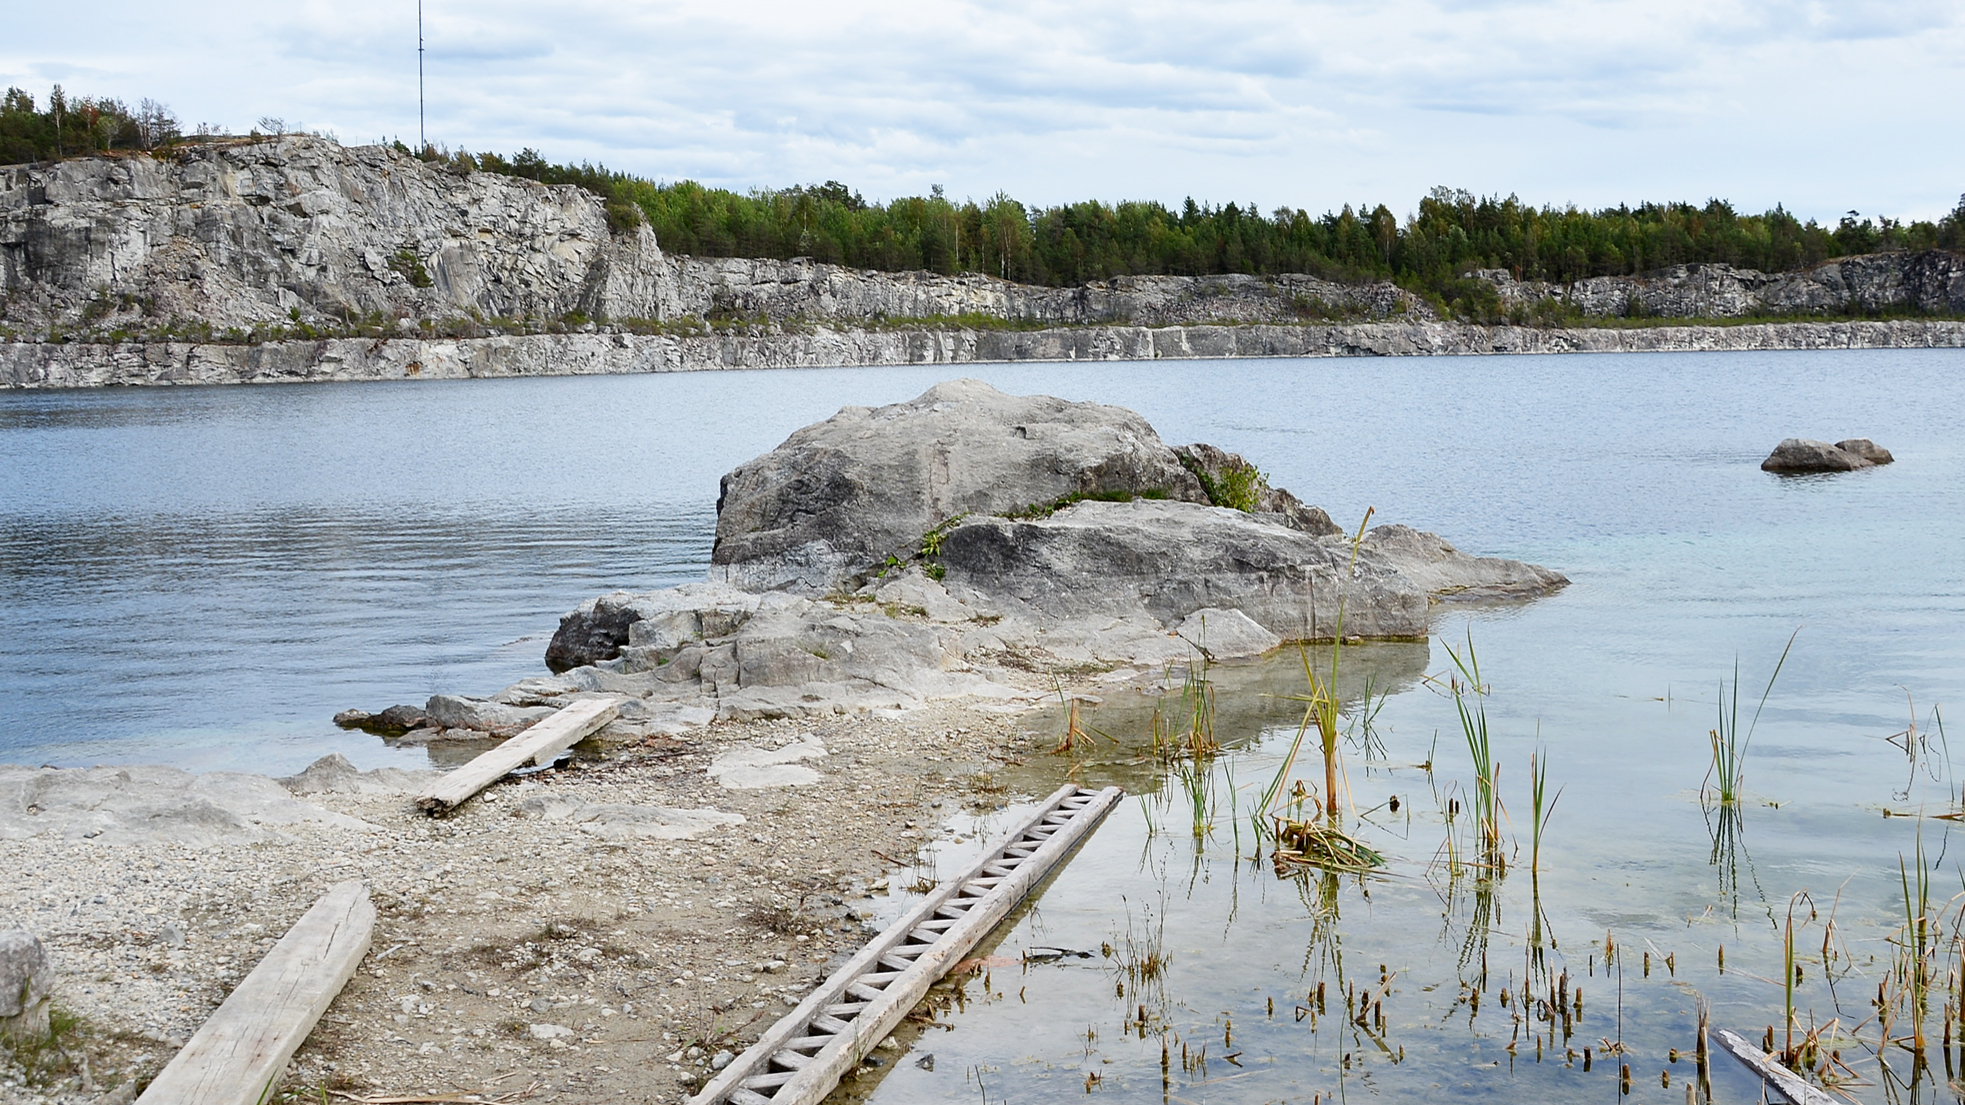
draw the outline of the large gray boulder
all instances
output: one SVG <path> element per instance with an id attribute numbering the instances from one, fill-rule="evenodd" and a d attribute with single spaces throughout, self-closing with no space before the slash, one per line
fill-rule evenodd
<path id="1" fill-rule="evenodd" d="M 1344 635 L 1389 639 L 1425 637 L 1432 600 L 1438 596 L 1509 598 L 1543 594 L 1567 583 L 1562 575 L 1518 561 L 1467 556 L 1440 538 L 1401 526 L 1380 526 L 1365 536 L 1353 565 L 1350 543 L 1339 537 L 1316 537 L 1258 514 L 1185 503 L 1141 500 L 1121 503 L 1085 501 L 1040 519 L 977 518 L 953 528 L 942 543 L 941 565 L 950 594 L 971 604 L 1039 622 L 1146 615 L 1165 630 L 1189 636 L 1181 624 L 1203 611 L 1237 611 L 1282 641 L 1316 641 L 1337 635 L 1341 603 Z"/>
<path id="2" fill-rule="evenodd" d="M 25 929 L 0 930 L 0 1041 L 15 1045 L 36 1043 L 46 1040 L 50 1032 L 50 1008 L 56 978 L 52 963 L 39 939 Z"/>
<path id="3" fill-rule="evenodd" d="M 915 558 L 949 520 L 1045 508 L 1071 496 L 1149 496 L 1206 504 L 1201 484 L 1141 416 L 1120 408 L 1040 396 L 1009 396 L 978 380 L 958 380 L 937 385 L 915 400 L 875 409 L 850 406 L 826 421 L 801 429 L 776 449 L 732 471 L 721 481 L 712 578 L 750 590 L 786 589 L 814 595 L 857 584 L 889 560 Z"/>
<path id="4" fill-rule="evenodd" d="M 1845 450 L 1837 445 L 1813 439 L 1788 438 L 1783 440 L 1761 464 L 1761 470 L 1784 474 L 1836 472 L 1872 467 L 1874 462 L 1859 454 Z"/>

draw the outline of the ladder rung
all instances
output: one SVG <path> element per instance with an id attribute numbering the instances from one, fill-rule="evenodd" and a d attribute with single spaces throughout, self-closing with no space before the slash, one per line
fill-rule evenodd
<path id="1" fill-rule="evenodd" d="M 772 1055 L 771 1061 L 781 1066 L 794 1070 L 801 1069 L 811 1061 L 811 1057 L 797 1052 L 786 1050 L 780 1050 Z"/>
<path id="2" fill-rule="evenodd" d="M 843 1002 L 824 1007 L 823 1014 L 843 1019 L 849 1019 L 855 1016 L 865 1008 L 866 1002 Z"/>
<path id="3" fill-rule="evenodd" d="M 740 1087 L 731 1091 L 727 1100 L 734 1105 L 771 1105 L 772 1099 L 747 1089 Z"/>
<path id="4" fill-rule="evenodd" d="M 797 1075 L 794 1071 L 778 1071 L 746 1078 L 741 1084 L 741 1088 L 754 1091 L 775 1088 L 782 1085 Z"/>
<path id="5" fill-rule="evenodd" d="M 828 1033 L 819 1035 L 811 1035 L 797 1038 L 787 1041 L 784 1047 L 788 1050 L 808 1051 L 820 1049 L 832 1042 L 836 1034 Z"/>
<path id="6" fill-rule="evenodd" d="M 846 988 L 847 993 L 864 999 L 869 1002 L 876 1000 L 883 996 L 880 990 L 861 982 L 856 982 Z"/>
<path id="7" fill-rule="evenodd" d="M 849 1022 L 822 1013 L 812 1018 L 811 1027 L 828 1033 L 837 1034 L 848 1031 L 851 1026 Z"/>

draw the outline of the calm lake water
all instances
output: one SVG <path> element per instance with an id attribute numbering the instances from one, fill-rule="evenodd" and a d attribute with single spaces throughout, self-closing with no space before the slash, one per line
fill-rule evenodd
<path id="1" fill-rule="evenodd" d="M 1695 992 L 1713 1001 L 1715 1023 L 1754 1037 L 1784 1021 L 1784 931 L 1792 895 L 1806 889 L 1818 908 L 1797 912 L 1798 1020 L 1828 1023 L 1862 1100 L 1943 1096 L 1944 1067 L 1903 1091 L 1909 1054 L 1878 1071 L 1874 999 L 1904 917 L 1899 856 L 1930 858 L 1934 911 L 1964 887 L 1948 820 L 1884 815 L 1956 808 L 1958 790 L 1934 714 L 1965 693 L 1965 353 L 1863 352 L 974 366 L 961 370 L 1006 389 L 1117 403 L 1143 412 L 1170 442 L 1208 441 L 1240 452 L 1345 525 L 1364 513 L 1441 532 L 1469 551 L 1529 558 L 1569 573 L 1572 587 L 1527 606 L 1446 614 L 1432 646 L 1371 646 L 1346 653 L 1347 687 L 1391 692 L 1348 757 L 1352 788 L 1389 869 L 1373 879 L 1278 876 L 1256 863 L 1244 815 L 1292 736 L 1290 662 L 1219 674 L 1223 742 L 1198 839 L 1187 795 L 1138 761 L 1145 714 L 1115 706 L 1096 723 L 1130 741 L 1089 756 L 1082 778 L 1124 782 L 1137 793 L 1003 943 L 1094 950 L 1095 959 L 996 970 L 910 1052 L 848 1089 L 883 1101 L 1060 1099 L 1109 1092 L 1131 1099 L 1253 1102 L 1361 1097 L 1684 1101 Z M 657 587 L 701 576 L 708 556 L 718 475 L 840 407 L 912 398 L 950 369 L 892 369 L 0 395 L 0 761 L 72 764 L 139 761 L 289 771 L 333 750 L 368 766 L 410 758 L 330 726 L 337 709 L 492 690 L 536 672 L 558 615 L 601 589 Z M 1470 637 L 1479 655 L 1516 860 L 1503 880 L 1453 873 L 1440 858 L 1444 807 L 1473 786 L 1455 705 L 1428 681 Z M 1795 640 L 1746 758 L 1747 799 L 1722 833 L 1700 797 L 1720 684 L 1739 666 L 1751 710 L 1791 634 Z M 1789 436 L 1871 436 L 1897 453 L 1892 467 L 1831 477 L 1775 478 L 1756 468 L 1772 443 Z M 1586 1007 L 1569 1031 L 1517 1016 L 1522 979 L 1546 967 L 1582 983 Z M 1528 757 L 1540 748 L 1560 793 L 1535 879 L 1528 877 Z M 1712 1071 L 1720 1100 L 1755 1099 L 1756 1085 L 1722 1057 Z M 1150 944 L 1168 960 L 1158 979 L 1130 980 L 1114 964 Z M 1378 992 L 1384 1020 L 1346 1025 L 1340 994 Z M 1048 791 L 1061 765 L 1045 759 L 1010 781 Z M 1295 1013 L 1322 982 L 1327 1002 L 1315 1017 Z M 1545 958 L 1528 954 L 1539 901 Z M 1918 758 L 1898 747 L 1915 711 Z M 1607 976 L 1605 935 L 1621 950 Z"/>

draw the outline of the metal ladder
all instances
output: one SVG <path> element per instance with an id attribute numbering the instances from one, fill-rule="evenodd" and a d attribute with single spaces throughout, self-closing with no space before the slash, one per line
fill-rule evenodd
<path id="1" fill-rule="evenodd" d="M 1093 830 L 1124 794 L 1117 786 L 1095 791 L 1067 784 L 1052 795 L 1001 844 L 936 890 L 868 944 L 693 1097 L 691 1105 L 815 1105 L 898 1024 L 941 976 L 987 935 Z"/>

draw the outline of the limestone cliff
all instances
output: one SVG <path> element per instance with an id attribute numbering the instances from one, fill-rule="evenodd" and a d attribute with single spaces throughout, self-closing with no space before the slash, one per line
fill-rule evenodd
<path id="1" fill-rule="evenodd" d="M 431 165 L 384 146 L 345 147 L 316 137 L 291 137 L 185 147 L 167 157 L 119 156 L 0 168 L 0 322 L 20 336 L 126 334 L 156 337 L 192 323 L 219 332 L 299 322 L 332 333 L 364 321 L 413 331 L 420 320 L 559 320 L 573 313 L 596 320 L 754 319 L 846 323 L 970 315 L 1046 324 L 1294 321 L 1309 318 L 1432 317 L 1420 300 L 1388 284 L 1348 286 L 1305 276 L 1133 277 L 1065 289 L 1026 286 L 978 274 L 878 273 L 800 260 L 704 259 L 664 255 L 646 226 L 613 232 L 600 199 L 581 189 Z"/>
<path id="2" fill-rule="evenodd" d="M 1772 274 L 1720 264 L 1678 265 L 1639 276 L 1595 277 L 1564 286 L 1540 281 L 1518 282 L 1505 270 L 1480 270 L 1477 275 L 1493 284 L 1504 306 L 1528 306 L 1545 299 L 1573 307 L 1586 317 L 1725 318 L 1821 314 L 1858 314 L 1906 311 L 1953 315 L 1965 314 L 1965 256 L 1940 250 L 1856 256 L 1837 259 L 1800 272 Z"/>
<path id="3" fill-rule="evenodd" d="M 166 156 L 120 155 L 0 168 L 0 387 L 668 371 L 706 368 L 1082 359 L 1961 345 L 1961 322 L 1785 322 L 1767 326 L 1629 331 L 1469 326 L 1441 321 L 1424 301 L 1388 283 L 1343 285 L 1307 276 L 1123 277 L 1072 288 L 1029 287 L 979 274 L 882 273 L 798 260 L 692 258 L 664 253 L 647 227 L 612 228 L 600 199 L 581 189 L 428 164 L 384 146 L 348 147 L 306 136 L 186 146 Z M 1965 259 L 1947 252 L 1849 257 L 1805 272 L 1771 275 L 1710 264 L 1560 286 L 1516 283 L 1505 272 L 1483 272 L 1507 307 L 1559 300 L 1589 317 L 1635 314 L 1679 318 L 1896 311 L 1965 315 Z"/>

